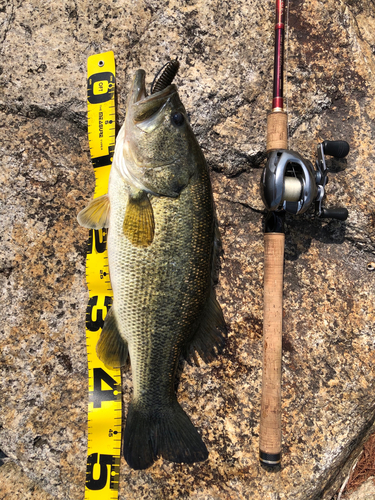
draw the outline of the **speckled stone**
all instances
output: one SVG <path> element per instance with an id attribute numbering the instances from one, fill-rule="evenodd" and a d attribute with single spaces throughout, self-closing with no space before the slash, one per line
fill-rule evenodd
<path id="1" fill-rule="evenodd" d="M 0 500 L 53 500 L 54 497 L 46 492 L 26 475 L 20 466 L 13 462 L 8 462 L 0 467 Z"/>
<path id="2" fill-rule="evenodd" d="M 366 268 L 375 258 L 374 134 L 375 102 L 375 8 L 372 0 L 290 0 L 288 49 L 286 54 L 290 147 L 314 161 L 316 144 L 325 139 L 346 139 L 352 147 L 348 159 L 329 162 L 333 172 L 327 187 L 327 206 L 346 206 L 350 214 L 346 222 L 319 220 L 310 213 L 286 219 L 283 362 L 283 467 L 273 474 L 260 467 L 257 459 L 261 390 L 263 246 L 261 203 L 258 185 L 264 160 L 266 115 L 270 108 L 272 86 L 274 1 L 146 0 L 113 2 L 12 0 L 0 8 L 0 86 L 1 212 L 0 267 L 2 322 L 0 333 L 0 448 L 32 483 L 25 482 L 24 499 L 34 484 L 57 500 L 82 500 L 84 493 L 87 433 L 87 374 L 84 320 L 88 295 L 85 283 L 85 255 L 87 231 L 79 227 L 75 217 L 93 195 L 94 175 L 89 156 L 86 120 L 86 63 L 88 55 L 113 49 L 116 56 L 119 124 L 124 119 L 126 95 L 135 69 L 147 68 L 147 83 L 168 58 L 178 55 L 182 66 L 176 83 L 210 168 L 223 247 L 217 292 L 230 331 L 225 353 L 209 366 L 186 367 L 179 381 L 178 398 L 202 434 L 211 455 L 206 463 L 191 465 L 171 464 L 160 460 L 147 471 L 133 471 L 122 461 L 119 499 L 181 499 L 330 500 L 340 486 L 360 444 L 375 420 L 375 346 L 374 335 L 375 273 Z M 123 374 L 124 408 L 131 394 L 131 374 Z"/>

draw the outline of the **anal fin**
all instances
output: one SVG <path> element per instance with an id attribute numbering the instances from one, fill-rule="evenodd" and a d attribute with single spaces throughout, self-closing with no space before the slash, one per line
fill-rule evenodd
<path id="1" fill-rule="evenodd" d="M 108 368 L 117 368 L 126 364 L 128 356 L 128 347 L 127 343 L 120 334 L 117 324 L 116 318 L 112 307 L 109 311 L 105 319 L 102 331 L 96 347 L 96 351 L 99 358 Z"/>
<path id="2" fill-rule="evenodd" d="M 150 245 L 154 238 L 154 219 L 152 205 L 145 191 L 140 190 L 135 193 L 130 193 L 124 219 L 123 228 L 123 232 L 133 245 L 142 247 L 146 247 Z"/>

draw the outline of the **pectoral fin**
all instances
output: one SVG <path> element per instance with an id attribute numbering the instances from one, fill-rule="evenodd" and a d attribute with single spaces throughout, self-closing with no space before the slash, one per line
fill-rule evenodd
<path id="1" fill-rule="evenodd" d="M 96 347 L 97 354 L 99 358 L 107 367 L 112 368 L 123 366 L 126 364 L 128 356 L 128 345 L 119 332 L 116 319 L 113 308 L 111 308 L 106 316 L 101 334 Z"/>
<path id="2" fill-rule="evenodd" d="M 133 245 L 143 247 L 147 247 L 152 243 L 154 236 L 154 219 L 152 205 L 145 191 L 140 190 L 135 193 L 129 194 L 129 197 L 123 225 L 123 232 Z"/>
<path id="3" fill-rule="evenodd" d="M 84 227 L 90 229 L 98 229 L 107 228 L 109 224 L 110 202 L 107 194 L 94 199 L 90 202 L 87 207 L 80 211 L 77 217 L 79 224 Z"/>

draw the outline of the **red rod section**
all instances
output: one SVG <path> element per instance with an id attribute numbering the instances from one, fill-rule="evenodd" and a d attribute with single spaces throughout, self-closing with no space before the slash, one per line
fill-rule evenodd
<path id="1" fill-rule="evenodd" d="M 273 94 L 272 111 L 283 111 L 283 73 L 284 51 L 285 16 L 285 2 L 282 0 L 276 0 L 276 12 L 275 35 L 274 73 Z"/>

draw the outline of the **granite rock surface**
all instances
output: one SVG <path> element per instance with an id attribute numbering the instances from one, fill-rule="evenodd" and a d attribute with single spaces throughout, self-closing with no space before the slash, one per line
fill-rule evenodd
<path id="1" fill-rule="evenodd" d="M 10 461 L 0 468 L 0 485 L 1 483 L 0 496 L 0 500 L 53 500 L 54 497 L 41 488 L 39 484 L 28 477 L 22 469 L 20 465 L 16 464 L 14 461 Z"/>
<path id="2" fill-rule="evenodd" d="M 90 54 L 114 50 L 117 67 L 118 122 L 123 122 L 127 92 L 135 69 L 144 67 L 150 84 L 156 71 L 171 57 L 178 56 L 182 66 L 176 83 L 210 168 L 223 247 L 217 292 L 230 332 L 224 353 L 209 366 L 185 368 L 179 383 L 178 398 L 202 434 L 211 454 L 206 463 L 182 466 L 161 460 L 144 472 L 130 470 L 123 460 L 121 470 L 120 499 L 259 499 L 329 500 L 334 495 L 375 420 L 375 342 L 374 337 L 375 271 L 371 271 L 375 256 L 374 134 L 375 102 L 375 3 L 370 0 L 290 0 L 288 46 L 286 54 L 286 89 L 288 100 L 290 147 L 313 161 L 317 144 L 323 140 L 346 139 L 352 148 L 347 159 L 330 161 L 332 171 L 327 189 L 327 206 L 346 206 L 350 214 L 346 222 L 316 219 L 311 212 L 301 217 L 288 216 L 286 224 L 283 361 L 283 467 L 273 474 L 261 468 L 257 460 L 261 385 L 263 247 L 261 202 L 258 185 L 264 160 L 266 119 L 272 92 L 274 1 L 193 0 L 164 2 L 157 0 L 90 2 L 83 0 L 9 0 L 0 7 L 0 94 L 1 202 L 0 275 L 3 319 L 0 334 L 0 448 L 8 458 L 7 466 L 16 480 L 22 470 L 25 497 L 35 487 L 58 500 L 78 500 L 84 497 L 87 432 L 87 374 L 85 332 L 85 313 L 88 296 L 85 281 L 85 252 L 88 233 L 77 225 L 76 214 L 92 197 L 95 182 L 88 149 L 86 109 L 86 60 Z M 131 375 L 123 374 L 124 407 L 128 405 L 131 392 Z"/>

